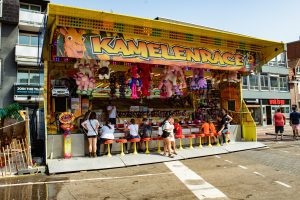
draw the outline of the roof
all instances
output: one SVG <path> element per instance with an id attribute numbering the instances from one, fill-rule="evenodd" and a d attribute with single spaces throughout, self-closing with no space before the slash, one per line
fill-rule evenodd
<path id="1" fill-rule="evenodd" d="M 184 34 L 189 36 L 189 42 L 193 42 L 198 44 L 207 42 L 213 45 L 217 40 L 219 45 L 230 48 L 228 44 L 233 44 L 234 48 L 251 51 L 262 52 L 265 57 L 265 63 L 273 58 L 280 53 L 284 51 L 284 43 L 266 40 L 239 34 L 187 23 L 180 22 L 173 20 L 159 20 L 136 17 L 117 14 L 94 10 L 85 9 L 54 4 L 49 3 L 48 6 L 48 12 L 47 31 L 50 33 L 48 41 L 46 38 L 45 46 L 49 40 L 51 44 L 54 31 L 57 26 L 61 26 L 94 30 L 104 29 L 104 31 L 128 31 L 128 34 L 133 34 L 136 27 L 140 27 L 141 31 L 137 34 L 149 34 L 149 31 L 155 32 L 156 30 L 160 30 L 161 37 L 169 37 L 170 33 L 175 33 L 175 40 L 180 40 L 179 34 Z M 198 41 L 197 38 L 201 38 Z"/>

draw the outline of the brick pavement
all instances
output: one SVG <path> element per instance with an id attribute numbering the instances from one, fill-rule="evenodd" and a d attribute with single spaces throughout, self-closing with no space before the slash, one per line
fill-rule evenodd
<path id="1" fill-rule="evenodd" d="M 275 139 L 275 127 L 273 126 L 260 126 L 256 128 L 257 132 L 257 140 L 260 141 L 269 141 L 267 140 L 274 141 Z M 293 137 L 293 134 L 291 126 L 287 125 L 284 127 L 283 140 L 286 141 L 293 140 L 292 135 Z"/>

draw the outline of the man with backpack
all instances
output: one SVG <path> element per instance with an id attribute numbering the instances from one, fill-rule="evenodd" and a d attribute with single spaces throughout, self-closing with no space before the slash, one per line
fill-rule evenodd
<path id="1" fill-rule="evenodd" d="M 300 128 L 300 113 L 296 111 L 298 106 L 294 105 L 292 107 L 292 112 L 290 114 L 290 125 L 292 126 L 293 132 L 293 138 L 296 139 L 299 135 L 298 131 Z"/>

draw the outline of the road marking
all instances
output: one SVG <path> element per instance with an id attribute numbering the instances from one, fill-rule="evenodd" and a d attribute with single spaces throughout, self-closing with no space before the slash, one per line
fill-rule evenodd
<path id="1" fill-rule="evenodd" d="M 222 158 L 220 156 L 216 155 L 214 156 L 217 158 Z"/>
<path id="2" fill-rule="evenodd" d="M 121 179 L 130 178 L 143 177 L 152 176 L 156 176 L 169 175 L 174 173 L 172 172 L 164 172 L 166 173 L 149 174 L 145 174 L 129 176 L 113 177 L 105 177 L 93 178 L 79 179 L 61 180 L 54 181 L 38 182 L 30 182 L 11 184 L 6 184 L 0 185 L 0 188 L 17 186 L 32 185 L 52 184 L 60 183 L 64 183 L 81 182 L 89 181 L 106 180 Z"/>
<path id="3" fill-rule="evenodd" d="M 232 161 L 226 160 L 224 160 L 226 161 L 224 162 L 233 163 Z"/>
<path id="4" fill-rule="evenodd" d="M 219 190 L 212 185 L 207 182 L 201 177 L 182 163 L 179 161 L 173 161 L 171 162 L 165 162 L 165 165 L 177 176 L 180 181 L 184 183 L 187 188 L 192 191 L 195 196 L 199 199 L 204 199 L 209 198 L 213 199 L 214 198 L 220 198 L 227 199 L 227 196 Z"/>
<path id="5" fill-rule="evenodd" d="M 266 176 L 260 173 L 255 171 L 254 173 L 253 171 L 253 173 L 262 177 L 264 177 Z"/>
<path id="6" fill-rule="evenodd" d="M 291 188 L 291 186 L 282 182 L 278 181 L 274 181 L 277 183 L 288 188 Z"/>
<path id="7" fill-rule="evenodd" d="M 249 169 L 246 167 L 241 165 L 237 165 L 241 168 L 244 169 Z"/>
<path id="8" fill-rule="evenodd" d="M 286 153 L 290 153 L 288 151 L 280 150 L 279 151 Z"/>

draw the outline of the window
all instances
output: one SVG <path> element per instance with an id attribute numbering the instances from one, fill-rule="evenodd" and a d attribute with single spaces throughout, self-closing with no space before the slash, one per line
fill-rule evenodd
<path id="1" fill-rule="evenodd" d="M 39 40 L 38 35 L 27 34 L 23 33 L 19 33 L 19 44 L 22 45 L 34 46 L 38 46 L 39 42 L 37 41 Z"/>
<path id="2" fill-rule="evenodd" d="M 243 76 L 242 81 L 243 85 L 242 86 L 243 89 L 248 89 L 248 76 Z"/>
<path id="3" fill-rule="evenodd" d="M 297 66 L 296 69 L 296 74 L 300 74 L 300 66 Z"/>
<path id="4" fill-rule="evenodd" d="M 17 76 L 17 83 L 22 84 L 27 84 L 43 84 L 42 79 L 40 79 L 40 74 L 38 69 L 18 69 Z"/>
<path id="5" fill-rule="evenodd" d="M 264 74 L 261 74 L 260 76 L 261 86 L 261 90 L 269 90 L 269 83 L 268 76 Z"/>
<path id="6" fill-rule="evenodd" d="M 37 5 L 22 3 L 20 5 L 20 10 L 32 12 L 41 12 L 41 6 Z"/>
<path id="7" fill-rule="evenodd" d="M 0 89 L 2 86 L 2 59 L 0 59 Z"/>
<path id="8" fill-rule="evenodd" d="M 274 91 L 278 91 L 279 87 L 278 78 L 280 77 L 274 76 L 270 76 L 270 82 L 271 90 Z"/>
<path id="9" fill-rule="evenodd" d="M 287 77 L 279 77 L 279 81 L 280 91 L 288 91 L 288 84 Z"/>
<path id="10" fill-rule="evenodd" d="M 249 75 L 249 77 L 250 89 L 257 90 L 258 90 L 259 86 L 258 81 L 258 76 L 256 75 Z"/>
<path id="11" fill-rule="evenodd" d="M 2 17 L 3 4 L 3 0 L 0 0 L 0 17 Z"/>

